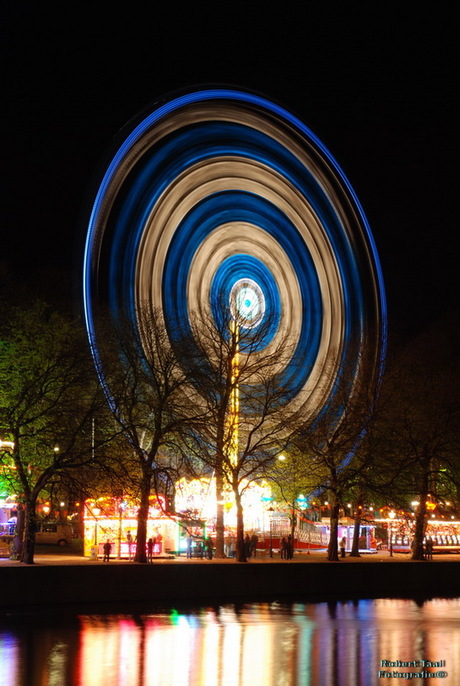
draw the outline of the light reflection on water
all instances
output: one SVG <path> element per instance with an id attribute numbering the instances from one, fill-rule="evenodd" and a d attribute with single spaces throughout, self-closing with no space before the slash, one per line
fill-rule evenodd
<path id="1" fill-rule="evenodd" d="M 393 671 L 381 664 L 381 660 L 398 661 L 428 660 L 434 662 L 444 661 L 442 668 L 427 671 L 447 671 L 447 677 L 434 679 L 396 679 L 405 683 L 460 684 L 460 598 L 450 599 L 431 599 L 423 602 L 401 599 L 389 599 L 283 605 L 262 603 L 136 614 L 83 615 L 55 620 L 11 617 L 0 620 L 0 686 L 67 686 L 154 686 L 367 686 L 388 683 L 388 678 L 379 677 L 379 670 Z M 421 671 L 423 667 L 408 668 L 394 667 L 397 672 Z"/>

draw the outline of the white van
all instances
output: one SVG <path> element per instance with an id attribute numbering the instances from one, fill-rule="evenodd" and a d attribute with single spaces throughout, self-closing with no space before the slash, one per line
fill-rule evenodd
<path id="1" fill-rule="evenodd" d="M 35 542 L 38 544 L 55 544 L 63 546 L 70 544 L 73 536 L 72 528 L 70 524 L 51 522 L 38 522 L 36 528 L 36 533 Z"/>

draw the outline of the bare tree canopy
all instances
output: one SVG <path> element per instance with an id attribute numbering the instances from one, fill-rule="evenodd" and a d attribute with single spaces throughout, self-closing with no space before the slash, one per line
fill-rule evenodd
<path id="1" fill-rule="evenodd" d="M 191 396 L 190 374 L 180 363 L 169 337 L 160 313 L 144 305 L 137 308 L 137 327 L 129 320 L 119 320 L 100 330 L 100 357 L 96 358 L 109 405 L 126 442 L 125 462 L 130 469 L 132 494 L 139 498 L 136 558 L 138 562 L 147 562 L 146 549 L 147 520 L 149 515 L 149 499 L 152 491 L 173 496 L 175 483 L 183 473 L 185 465 L 180 438 L 186 427 L 201 419 L 202 409 L 195 405 Z M 181 341 L 182 350 L 187 342 Z"/>
<path id="2" fill-rule="evenodd" d="M 286 443 L 291 430 L 294 412 L 286 408 L 293 396 L 279 382 L 279 373 L 293 356 L 287 342 L 267 348 L 262 344 L 270 321 L 252 329 L 223 303 L 218 318 L 198 312 L 192 319 L 193 353 L 188 365 L 198 404 L 203 407 L 203 420 L 187 437 L 187 447 L 215 477 L 217 497 L 216 556 L 223 557 L 224 524 L 222 498 L 225 489 L 233 491 L 237 510 L 237 561 L 245 561 L 243 511 L 241 503 L 242 492 L 252 480 L 263 477 L 267 467 Z"/>

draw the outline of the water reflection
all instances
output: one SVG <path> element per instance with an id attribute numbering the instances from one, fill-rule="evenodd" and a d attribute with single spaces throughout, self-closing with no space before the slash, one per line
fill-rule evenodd
<path id="1" fill-rule="evenodd" d="M 448 672 L 440 681 L 418 678 L 404 679 L 404 683 L 460 684 L 460 598 L 452 599 L 433 599 L 422 602 L 400 599 L 391 599 L 284 605 L 259 603 L 240 606 L 232 605 L 183 611 L 155 612 L 144 614 L 83 615 L 51 622 L 45 619 L 9 617 L 0 621 L 0 686 L 46 685 L 107 686 L 259 686 L 365 686 L 384 683 L 387 679 L 378 672 L 423 672 L 422 661 L 443 662 L 443 667 L 424 667 L 429 672 Z M 420 661 L 418 667 L 383 666 L 385 660 L 389 663 Z"/>

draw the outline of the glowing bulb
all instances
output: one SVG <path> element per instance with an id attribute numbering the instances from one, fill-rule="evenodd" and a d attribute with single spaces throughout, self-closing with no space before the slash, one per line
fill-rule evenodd
<path id="1" fill-rule="evenodd" d="M 239 279 L 233 286 L 230 293 L 230 306 L 232 317 L 243 326 L 249 328 L 257 326 L 261 321 L 265 313 L 265 299 L 262 291 L 259 285 L 254 281 L 250 279 Z"/>

